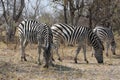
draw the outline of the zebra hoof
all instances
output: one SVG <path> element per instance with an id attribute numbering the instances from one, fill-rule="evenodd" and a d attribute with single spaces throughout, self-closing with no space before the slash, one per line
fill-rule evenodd
<path id="1" fill-rule="evenodd" d="M 21 57 L 21 61 L 27 61 L 26 57 Z"/>
<path id="2" fill-rule="evenodd" d="M 75 60 L 74 58 L 75 63 L 77 64 L 78 63 L 76 58 Z"/>
<path id="3" fill-rule="evenodd" d="M 108 57 L 108 54 L 106 54 L 106 57 Z"/>
<path id="4" fill-rule="evenodd" d="M 49 66 L 47 64 L 42 67 L 47 68 L 49 67 Z"/>
<path id="5" fill-rule="evenodd" d="M 116 53 L 113 53 L 113 55 L 116 55 Z"/>
<path id="6" fill-rule="evenodd" d="M 92 52 L 91 58 L 92 57 L 94 56 Z"/>
<path id="7" fill-rule="evenodd" d="M 104 64 L 103 60 L 101 60 L 97 62 L 100 64 Z"/>
<path id="8" fill-rule="evenodd" d="M 87 65 L 89 62 L 90 61 L 86 61 Z"/>
<path id="9" fill-rule="evenodd" d="M 54 57 L 53 59 L 52 57 L 52 61 L 55 61 Z"/>
<path id="10" fill-rule="evenodd" d="M 24 61 L 27 61 L 26 57 L 25 59 L 24 57 Z"/>
<path id="11" fill-rule="evenodd" d="M 41 65 L 41 62 L 39 62 L 38 65 Z"/>
<path id="12" fill-rule="evenodd" d="M 89 61 L 86 59 L 85 60 L 85 61 L 88 65 Z"/>
<path id="13" fill-rule="evenodd" d="M 62 59 L 60 58 L 57 59 L 61 62 L 62 62 Z"/>

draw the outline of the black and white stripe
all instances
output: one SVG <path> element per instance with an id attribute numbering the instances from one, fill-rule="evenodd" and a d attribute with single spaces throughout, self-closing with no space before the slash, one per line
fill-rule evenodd
<path id="1" fill-rule="evenodd" d="M 70 25 L 59 23 L 60 24 L 55 24 L 51 27 L 53 34 L 53 43 L 55 44 L 53 44 L 56 50 L 56 53 L 58 57 L 58 60 L 62 61 L 62 58 L 61 60 L 59 53 L 58 52 L 59 46 L 60 48 L 60 43 L 65 44 L 63 45 L 67 45 L 72 44 L 71 35 L 72 35 L 74 31 L 74 27 Z"/>
<path id="2" fill-rule="evenodd" d="M 93 32 L 90 28 L 79 26 L 76 27 L 70 26 L 66 24 L 55 24 L 51 27 L 53 34 L 53 43 L 57 45 L 58 45 L 59 42 L 60 44 L 61 39 L 65 44 L 69 45 L 67 44 L 74 44 L 72 45 L 77 44 L 78 46 L 78 47 L 76 51 L 75 61 L 77 64 L 77 59 L 78 53 L 79 53 L 81 48 L 83 48 L 84 54 L 84 58 L 86 62 L 88 62 L 86 56 L 86 44 L 89 40 L 90 43 L 93 47 L 95 51 L 95 56 L 98 62 L 99 63 L 103 63 L 103 54 L 102 56 L 103 51 L 103 47 L 102 43 L 95 33 L 93 33 Z M 57 51 L 58 53 L 58 50 Z"/>
<path id="3" fill-rule="evenodd" d="M 45 67 L 48 67 L 48 64 L 50 61 L 49 62 L 51 54 L 50 52 L 51 48 L 52 39 L 53 35 L 52 37 L 52 32 L 50 28 L 50 27 L 45 24 L 41 23 L 36 22 L 38 21 L 32 20 L 25 20 L 23 21 L 22 21 L 18 27 L 18 32 L 20 40 L 21 52 L 21 60 L 27 61 L 25 54 L 25 47 L 26 47 L 28 43 L 37 43 L 38 45 L 38 55 L 39 53 L 38 60 L 39 64 L 42 64 L 40 63 L 40 59 L 41 47 L 44 51 L 44 55 L 46 62 Z"/>
<path id="4" fill-rule="evenodd" d="M 94 31 L 104 44 L 105 42 L 106 44 L 106 56 L 108 56 L 108 50 L 110 46 L 111 48 L 111 50 L 114 55 L 117 53 L 115 53 L 116 45 L 113 33 L 112 29 L 113 28 L 109 26 L 109 27 L 96 26 L 94 29 Z"/>

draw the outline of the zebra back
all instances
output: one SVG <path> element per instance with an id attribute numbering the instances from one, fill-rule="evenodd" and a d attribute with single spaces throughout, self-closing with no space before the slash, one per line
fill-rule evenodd
<path id="1" fill-rule="evenodd" d="M 101 40 L 101 41 L 105 42 L 106 41 L 110 41 L 111 42 L 115 41 L 114 38 L 113 32 L 111 26 L 110 28 L 100 27 L 102 26 L 98 26 L 94 28 L 94 32 L 98 35 Z"/>
<path id="2" fill-rule="evenodd" d="M 71 43 L 71 36 L 74 30 L 74 27 L 66 24 L 58 23 L 60 24 L 55 24 L 51 27 L 54 37 L 53 35 L 54 40 L 52 41 L 57 42 Z"/>

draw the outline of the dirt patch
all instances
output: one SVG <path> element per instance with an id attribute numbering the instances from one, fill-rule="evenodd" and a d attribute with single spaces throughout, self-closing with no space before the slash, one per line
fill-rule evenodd
<path id="1" fill-rule="evenodd" d="M 74 52 L 76 48 L 77 47 L 73 47 L 69 48 L 70 47 L 64 48 L 64 49 L 62 52 L 61 50 L 58 52 L 61 52 L 60 55 L 62 57 L 63 61 L 61 62 L 60 63 L 57 59 L 56 53 L 54 56 L 55 58 L 55 63 L 54 61 L 55 66 L 54 67 L 50 67 L 47 69 L 43 68 L 44 63 L 44 59 L 41 59 L 42 63 L 43 64 L 39 66 L 37 63 L 37 48 L 36 46 L 33 50 L 29 45 L 26 49 L 27 57 L 28 61 L 26 62 L 21 62 L 20 59 L 20 53 L 19 46 L 16 50 L 12 50 L 8 48 L 2 43 L 0 43 L 1 47 L 0 48 L 0 80 L 119 80 L 120 78 L 120 53 L 118 47 L 117 50 L 117 55 L 111 55 L 108 57 L 107 58 L 104 54 L 104 64 L 98 64 L 95 58 L 93 57 L 91 57 L 91 52 L 89 48 L 87 51 L 87 58 L 89 62 L 88 64 L 84 61 L 83 54 L 83 52 L 81 51 L 78 57 L 78 64 L 75 64 L 73 59 L 74 59 L 75 54 Z M 109 52 L 110 54 L 112 53 L 110 52 Z"/>

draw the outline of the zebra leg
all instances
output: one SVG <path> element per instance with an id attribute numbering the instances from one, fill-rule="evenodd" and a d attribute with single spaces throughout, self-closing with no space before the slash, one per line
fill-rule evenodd
<path id="1" fill-rule="evenodd" d="M 110 46 L 110 45 L 107 41 L 106 46 L 106 55 L 108 58 L 108 50 Z"/>
<path id="2" fill-rule="evenodd" d="M 51 51 L 50 53 L 51 49 L 51 45 L 49 43 L 49 46 L 44 48 L 44 56 L 46 64 L 45 63 L 44 68 L 48 68 L 49 67 L 49 63 L 51 63 L 53 66 L 51 56 Z"/>
<path id="3" fill-rule="evenodd" d="M 116 55 L 116 45 L 115 41 L 112 41 L 111 44 L 111 51 L 113 55 Z"/>
<path id="4" fill-rule="evenodd" d="M 53 57 L 53 44 L 49 45 L 51 46 L 50 52 L 50 56 L 49 59 L 50 57 L 49 61 L 50 59 L 50 63 L 54 68 L 54 65 L 52 61 L 55 61 Z"/>
<path id="5" fill-rule="evenodd" d="M 77 57 L 81 49 L 81 45 L 80 47 L 79 45 L 76 51 L 76 54 L 74 60 L 76 64 L 77 62 Z"/>
<path id="6" fill-rule="evenodd" d="M 58 52 L 58 48 L 59 48 L 57 45 L 56 51 L 58 58 L 58 60 L 62 62 L 62 60 Z"/>
<path id="7" fill-rule="evenodd" d="M 40 59 L 41 49 L 41 44 L 42 43 L 38 42 L 38 65 L 41 65 Z"/>
<path id="8" fill-rule="evenodd" d="M 61 61 L 62 61 L 62 60 L 58 52 L 59 47 L 59 43 L 57 43 L 53 45 L 53 49 L 54 48 L 56 53 L 58 57 L 58 60 Z M 53 57 L 52 56 L 53 61 L 55 61 Z"/>
<path id="9" fill-rule="evenodd" d="M 94 55 L 94 52 L 93 47 L 91 47 L 92 53 L 91 57 L 95 56 Z"/>
<path id="10" fill-rule="evenodd" d="M 54 61 L 53 54 L 53 50 L 52 48 L 50 52 L 51 56 L 50 54 L 50 60 L 49 58 L 50 62 L 50 66 L 51 64 L 54 68 L 54 65 L 52 61 Z M 53 49 L 53 46 L 52 47 Z"/>
<path id="11" fill-rule="evenodd" d="M 22 37 L 20 40 L 21 53 L 21 61 L 27 61 L 25 53 L 25 48 L 27 45 L 27 43 L 25 39 L 24 41 Z"/>
<path id="12" fill-rule="evenodd" d="M 86 46 L 84 44 L 83 47 L 84 59 L 86 62 L 87 63 L 89 63 L 86 57 Z"/>
<path id="13" fill-rule="evenodd" d="M 54 51 L 57 50 L 56 49 L 56 48 L 55 44 L 52 44 L 51 54 L 52 52 L 51 56 L 51 60 L 54 61 L 56 60 L 53 58 Z M 54 49 L 55 49 L 55 50 L 54 50 Z"/>
<path id="14" fill-rule="evenodd" d="M 55 61 L 53 57 L 54 49 L 53 51 L 54 47 L 55 46 L 52 46 L 51 53 L 51 60 L 54 61 Z"/>
<path id="15" fill-rule="evenodd" d="M 44 66 L 44 68 L 48 68 L 48 63 L 49 65 L 48 58 L 48 57 L 46 53 L 46 50 L 44 50 L 43 54 L 45 59 L 45 63 L 46 62 Z"/>
<path id="16" fill-rule="evenodd" d="M 52 53 L 50 59 L 50 63 L 54 68 L 54 65 L 52 61 L 53 61 L 53 55 Z"/>

